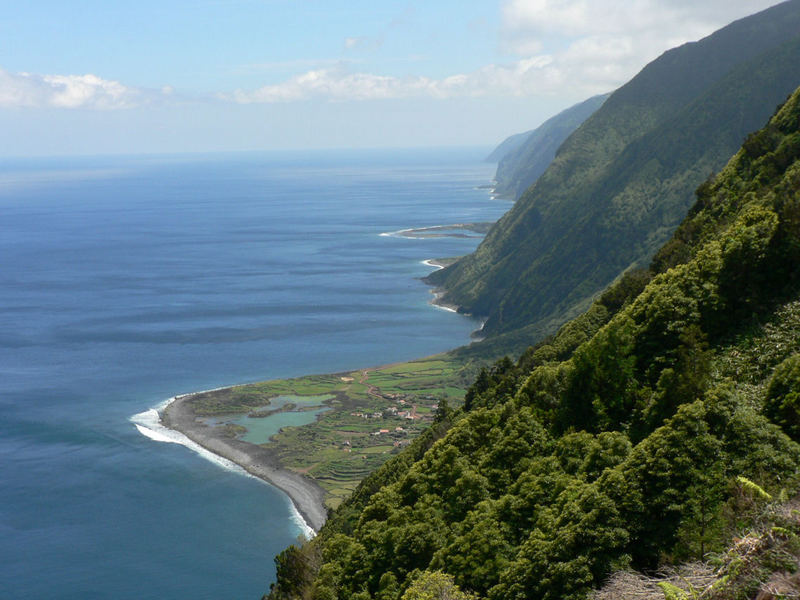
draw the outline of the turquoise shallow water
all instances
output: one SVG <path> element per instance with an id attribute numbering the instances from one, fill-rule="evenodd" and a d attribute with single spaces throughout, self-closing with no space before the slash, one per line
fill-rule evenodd
<path id="1" fill-rule="evenodd" d="M 280 408 L 290 403 L 296 405 L 296 409 L 275 413 L 265 417 L 250 417 L 245 414 L 232 419 L 217 419 L 217 423 L 223 422 L 235 424 L 247 428 L 247 432 L 239 437 L 243 440 L 255 444 L 265 443 L 283 427 L 298 427 L 314 422 L 319 414 L 330 409 L 325 406 L 321 406 L 322 402 L 333 397 L 329 395 L 321 396 L 280 396 L 271 400 L 270 405 L 264 408 L 270 410 Z"/>
<path id="2" fill-rule="evenodd" d="M 129 418 L 177 394 L 263 379 L 340 371 L 428 355 L 466 342 L 476 322 L 429 306 L 430 291 L 418 280 L 431 270 L 422 259 L 468 253 L 479 240 L 460 238 L 406 239 L 380 233 L 457 222 L 495 220 L 509 207 L 476 187 L 490 181 L 494 167 L 480 162 L 483 151 L 447 151 L 257 154 L 14 160 L 0 161 L 0 524 L 0 598 L 231 599 L 260 598 L 274 576 L 273 556 L 301 532 L 285 495 L 261 482 L 230 472 L 177 444 L 158 443 L 140 434 Z"/>

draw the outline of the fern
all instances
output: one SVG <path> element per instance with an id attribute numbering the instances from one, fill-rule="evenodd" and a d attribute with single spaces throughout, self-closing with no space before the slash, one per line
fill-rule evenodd
<path id="1" fill-rule="evenodd" d="M 656 583 L 662 591 L 666 600 L 694 600 L 697 598 L 697 594 L 692 590 L 691 595 L 680 588 L 666 581 Z"/>
<path id="2" fill-rule="evenodd" d="M 743 490 L 745 490 L 750 493 L 755 497 L 768 501 L 772 501 L 773 497 L 760 486 L 752 481 L 742 476 L 737 476 L 736 480 Z"/>

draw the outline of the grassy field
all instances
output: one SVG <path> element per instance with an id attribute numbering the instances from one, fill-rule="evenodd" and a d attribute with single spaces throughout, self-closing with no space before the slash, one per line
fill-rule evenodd
<path id="1" fill-rule="evenodd" d="M 233 387 L 200 394 L 191 401 L 196 412 L 200 416 L 235 416 L 262 412 L 269 407 L 271 399 L 281 396 L 331 396 L 323 403 L 332 409 L 320 414 L 316 422 L 300 427 L 285 427 L 265 445 L 275 451 L 284 466 L 313 478 L 328 492 L 327 505 L 334 507 L 350 494 L 360 480 L 408 443 L 435 418 L 437 407 L 444 398 L 450 406 L 460 406 L 468 383 L 474 378 L 476 367 L 444 354 L 408 362 L 335 374 L 306 376 L 301 378 L 269 381 Z"/>

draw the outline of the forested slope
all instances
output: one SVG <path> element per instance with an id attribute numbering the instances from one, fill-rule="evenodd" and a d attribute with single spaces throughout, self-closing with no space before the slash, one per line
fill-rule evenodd
<path id="1" fill-rule="evenodd" d="M 561 328 L 557 336 L 526 351 L 515 364 L 506 358 L 482 373 L 467 394 L 465 408 L 454 412 L 442 406 L 437 423 L 408 449 L 367 478 L 311 543 L 289 549 L 277 558 L 279 578 L 270 598 L 358 599 L 485 598 L 495 600 L 584 598 L 616 572 L 653 569 L 690 560 L 704 560 L 742 539 L 743 528 L 756 527 L 782 549 L 752 568 L 722 560 L 729 573 L 717 579 L 704 598 L 750 598 L 774 571 L 796 572 L 800 566 L 799 523 L 782 505 L 772 508 L 775 529 L 763 529 L 770 498 L 789 498 L 800 486 L 800 185 L 800 90 L 796 91 L 765 128 L 752 135 L 718 176 L 700 187 L 689 215 L 647 269 L 631 272 L 605 291 L 585 314 Z"/>
<path id="2" fill-rule="evenodd" d="M 499 195 L 517 200 L 525 190 L 537 180 L 553 160 L 558 149 L 567 138 L 574 131 L 602 105 L 609 95 L 605 94 L 590 98 L 563 111 L 547 120 L 534 130 L 508 138 L 489 156 L 498 162 L 495 178 L 496 182 L 495 191 Z"/>
<path id="3" fill-rule="evenodd" d="M 526 140 L 535 130 L 535 129 L 512 135 L 506 138 L 486 157 L 485 161 L 488 162 L 498 163 L 503 157 L 517 150 L 524 144 Z"/>
<path id="4" fill-rule="evenodd" d="M 692 204 L 694 188 L 725 164 L 748 133 L 759 128 L 800 81 L 800 0 L 792 0 L 728 26 L 702 40 L 669 51 L 643 69 L 634 79 L 614 93 L 562 146 L 549 168 L 489 233 L 476 252 L 429 276 L 428 281 L 446 290 L 444 300 L 461 306 L 467 312 L 488 317 L 483 333 L 490 336 L 523 329 L 527 339 L 539 339 L 588 306 L 591 298 L 630 266 L 645 265 L 654 251 L 667 240 Z"/>

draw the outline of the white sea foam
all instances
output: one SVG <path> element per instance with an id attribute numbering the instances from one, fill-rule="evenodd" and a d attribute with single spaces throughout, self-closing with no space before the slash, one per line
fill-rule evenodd
<path id="1" fill-rule="evenodd" d="M 204 448 L 180 432 L 165 427 L 160 420 L 160 412 L 176 398 L 173 397 L 150 409 L 132 416 L 130 420 L 141 434 L 155 441 L 167 443 L 174 443 L 185 446 L 207 460 L 226 470 L 257 479 L 240 466 L 227 459 L 217 455 Z"/>
<path id="2" fill-rule="evenodd" d="M 287 494 L 286 500 L 290 509 L 292 522 L 300 529 L 303 536 L 307 539 L 313 538 L 316 534 L 313 528 L 308 525 L 308 524 L 299 512 Z"/>
<path id="3" fill-rule="evenodd" d="M 456 309 L 449 306 L 442 305 L 437 302 L 442 297 L 442 293 L 431 291 L 434 297 L 429 303 L 436 308 L 449 312 L 455 313 L 459 312 Z"/>
<path id="4" fill-rule="evenodd" d="M 436 304 L 434 300 L 431 304 L 438 309 L 453 313 L 457 313 L 458 312 L 456 309 L 438 304 Z"/>
<path id="5" fill-rule="evenodd" d="M 253 475 L 237 464 L 204 448 L 180 432 L 167 428 L 161 423 L 160 412 L 176 398 L 172 396 L 155 407 L 134 415 L 129 419 L 142 435 L 154 441 L 165 443 L 175 443 L 184 446 L 210 462 L 226 470 L 255 479 L 260 482 L 270 485 L 269 483 Z M 284 493 L 287 502 L 291 512 L 291 519 L 298 527 L 307 539 L 314 537 L 315 532 L 305 520 L 289 497 Z"/>
<path id="6" fill-rule="evenodd" d="M 472 332 L 471 336 L 472 336 L 474 341 L 482 341 L 486 338 L 481 335 L 486 324 L 487 320 L 483 319 L 480 323 L 480 326 L 476 330 Z"/>
<path id="7" fill-rule="evenodd" d="M 416 230 L 412 228 L 388 232 L 384 232 L 379 234 L 381 237 L 398 237 L 408 239 L 427 239 L 423 236 L 419 236 L 409 235 Z"/>
<path id="8" fill-rule="evenodd" d="M 400 237 L 406 239 L 429 239 L 431 235 L 412 235 L 416 232 L 421 231 L 429 232 L 428 233 L 451 228 L 453 225 L 438 224 L 440 225 L 434 225 L 415 228 L 408 228 L 400 230 L 380 233 L 379 235 L 383 237 Z"/>
<path id="9" fill-rule="evenodd" d="M 135 426 L 140 433 L 146 437 L 152 440 L 160 442 L 173 443 L 179 443 L 178 440 L 173 440 L 168 436 L 164 435 L 159 432 L 146 427 L 138 423 L 134 423 Z"/>
<path id="10" fill-rule="evenodd" d="M 428 259 L 421 261 L 421 263 L 426 266 L 436 268 L 434 269 L 438 270 L 445 268 L 442 265 L 436 264 L 432 261 L 435 259 Z"/>

